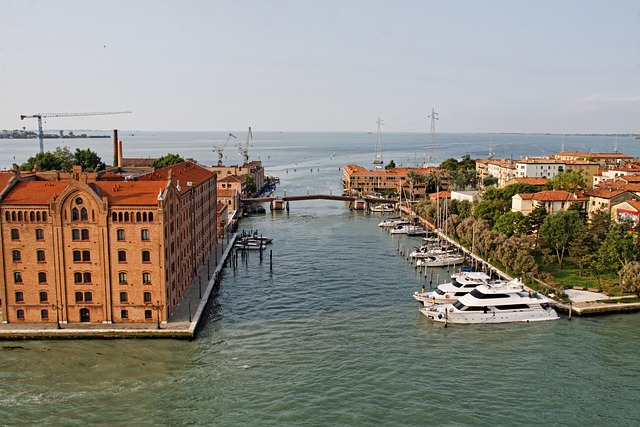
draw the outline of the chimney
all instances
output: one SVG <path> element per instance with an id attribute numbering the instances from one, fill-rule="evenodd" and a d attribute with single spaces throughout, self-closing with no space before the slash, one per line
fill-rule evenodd
<path id="1" fill-rule="evenodd" d="M 123 154 L 122 145 L 122 141 L 118 141 L 118 154 L 117 158 L 118 162 L 118 167 L 122 167 L 123 161 Z"/>
<path id="2" fill-rule="evenodd" d="M 117 129 L 114 129 L 113 132 L 113 165 L 114 167 L 118 166 L 118 133 Z"/>

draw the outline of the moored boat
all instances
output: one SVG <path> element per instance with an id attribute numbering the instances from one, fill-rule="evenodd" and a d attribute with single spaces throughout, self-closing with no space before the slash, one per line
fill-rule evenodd
<path id="1" fill-rule="evenodd" d="M 485 284 L 492 284 L 507 283 L 503 280 L 491 280 L 490 276 L 482 272 L 460 272 L 462 273 L 452 275 L 453 281 L 438 285 L 434 291 L 424 292 L 414 292 L 413 297 L 424 305 L 451 303 L 455 302 L 461 297 L 467 294 L 480 285 Z"/>
<path id="2" fill-rule="evenodd" d="M 479 286 L 466 295 L 460 297 L 458 301 L 452 304 L 441 304 L 420 308 L 421 312 L 430 319 L 439 322 L 465 324 L 524 322 L 555 320 L 560 318 L 552 305 L 553 301 L 539 293 L 525 291 L 523 283 L 516 279 L 504 284 L 492 285 L 488 284 Z"/>

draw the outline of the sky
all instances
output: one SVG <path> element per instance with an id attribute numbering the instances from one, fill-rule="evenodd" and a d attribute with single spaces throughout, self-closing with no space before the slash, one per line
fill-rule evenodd
<path id="1" fill-rule="evenodd" d="M 128 114 L 46 119 L 45 129 L 106 129 L 173 131 L 241 131 L 250 126 L 256 131 L 376 131 L 378 117 L 382 119 L 384 131 L 429 132 L 431 111 L 437 112 L 436 132 L 612 133 L 640 135 L 640 0 L 437 0 L 209 0 L 203 1 L 121 0 L 0 0 L 0 129 L 37 129 L 36 119 L 20 120 L 20 114 L 132 111 Z"/>

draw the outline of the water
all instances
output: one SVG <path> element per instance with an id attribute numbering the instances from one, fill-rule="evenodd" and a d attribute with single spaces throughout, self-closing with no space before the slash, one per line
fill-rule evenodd
<path id="1" fill-rule="evenodd" d="M 241 226 L 274 238 L 272 271 L 267 256 L 262 259 L 254 253 L 225 270 L 222 285 L 207 314 L 208 318 L 196 341 L 144 340 L 25 341 L 0 343 L 0 421 L 7 425 L 85 425 L 89 424 L 150 425 L 296 426 L 337 425 L 637 425 L 640 420 L 640 386 L 639 313 L 528 324 L 448 326 L 430 322 L 420 312 L 410 293 L 429 283 L 397 251 L 398 245 L 411 245 L 407 236 L 392 236 L 376 226 L 381 217 L 352 211 L 338 201 L 291 202 L 291 210 L 246 219 Z M 268 173 L 280 176 L 288 195 L 338 190 L 346 157 L 365 166 L 373 160 L 374 134 L 270 134 L 262 139 L 254 133 L 254 149 L 266 164 Z M 145 141 L 135 146 L 141 157 L 146 145 L 152 156 L 183 150 L 174 147 L 190 146 L 193 153 L 209 153 L 207 135 L 161 134 L 153 148 Z M 466 140 L 487 141 L 487 135 L 450 135 L 459 144 L 447 151 L 446 158 L 481 151 L 487 147 L 462 144 Z M 398 134 L 395 159 L 411 159 L 412 149 L 426 136 Z M 510 149 L 521 154 L 538 136 L 503 135 L 514 140 Z M 577 141 L 601 151 L 602 137 L 575 137 Z M 443 281 L 448 271 L 436 268 L 432 281 Z M 547 135 L 545 141 L 557 142 L 561 137 Z M 621 146 L 620 152 L 639 155 Z M 232 149 L 227 156 L 242 158 Z"/>

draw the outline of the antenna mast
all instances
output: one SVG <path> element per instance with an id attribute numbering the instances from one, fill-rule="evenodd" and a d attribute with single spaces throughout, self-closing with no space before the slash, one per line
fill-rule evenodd
<path id="1" fill-rule="evenodd" d="M 382 120 L 379 118 L 377 122 L 377 133 L 375 151 L 375 157 L 373 162 L 374 166 L 374 170 L 382 170 L 383 168 L 382 150 L 381 143 L 381 128 Z"/>
<path id="2" fill-rule="evenodd" d="M 428 116 L 431 120 L 430 130 L 429 151 L 429 160 L 432 161 L 433 159 L 433 151 L 436 145 L 436 137 L 435 124 L 435 120 L 439 120 L 438 116 L 437 118 L 438 113 L 432 108 L 432 113 Z"/>

